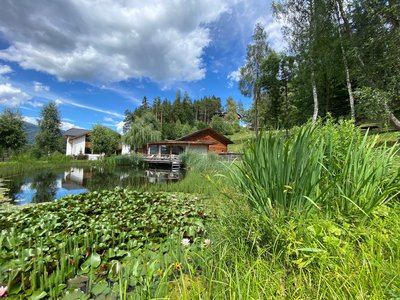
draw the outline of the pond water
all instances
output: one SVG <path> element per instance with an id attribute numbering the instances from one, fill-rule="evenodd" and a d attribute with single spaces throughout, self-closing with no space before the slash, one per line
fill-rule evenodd
<path id="1" fill-rule="evenodd" d="M 9 198 L 11 198 L 13 204 L 19 204 L 49 202 L 63 197 L 67 195 L 84 193 L 86 192 L 107 189 L 112 189 L 117 186 L 124 187 L 135 187 L 147 184 L 161 184 L 180 180 L 184 174 L 175 171 L 155 169 L 147 170 L 136 169 L 131 167 L 106 167 L 92 166 L 90 167 L 71 167 L 59 169 L 43 169 L 7 178 L 5 184 L 9 190 Z"/>

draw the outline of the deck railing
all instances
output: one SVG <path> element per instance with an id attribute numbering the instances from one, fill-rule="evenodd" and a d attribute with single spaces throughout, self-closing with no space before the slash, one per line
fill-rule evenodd
<path id="1" fill-rule="evenodd" d="M 180 159 L 179 155 L 177 155 L 171 154 L 173 155 L 168 154 L 154 155 L 146 154 L 142 156 L 145 161 L 158 161 L 175 162 L 179 162 L 180 160 Z"/>

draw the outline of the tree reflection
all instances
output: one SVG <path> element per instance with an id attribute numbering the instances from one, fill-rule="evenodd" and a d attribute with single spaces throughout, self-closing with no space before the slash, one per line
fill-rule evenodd
<path id="1" fill-rule="evenodd" d="M 45 171 L 47 172 L 42 172 L 34 176 L 32 182 L 32 189 L 36 189 L 36 192 L 32 199 L 32 203 L 36 203 L 49 202 L 54 200 L 56 195 L 57 187 L 57 175 L 50 171 Z"/>

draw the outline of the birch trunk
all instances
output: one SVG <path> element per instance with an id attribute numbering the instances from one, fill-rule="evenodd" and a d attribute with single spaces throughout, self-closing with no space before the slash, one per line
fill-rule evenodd
<path id="1" fill-rule="evenodd" d="M 318 109 L 319 105 L 318 101 L 317 88 L 315 79 L 315 75 L 313 67 L 312 66 L 311 75 L 312 90 L 314 105 L 314 110 L 312 120 L 313 125 L 317 120 L 318 114 Z"/>
<path id="2" fill-rule="evenodd" d="M 346 82 L 349 98 L 351 115 L 351 119 L 355 122 L 355 112 L 354 99 L 353 95 L 351 82 L 350 78 L 350 74 L 349 70 L 348 63 L 345 51 L 343 44 L 342 34 L 340 28 L 340 20 L 339 11 L 341 11 L 341 8 L 338 2 L 337 4 L 338 8 L 337 6 L 338 12 L 337 10 L 336 15 L 338 30 L 340 45 L 341 50 L 342 54 L 342 58 L 345 69 L 346 77 Z M 344 16 L 341 17 L 344 18 Z"/>

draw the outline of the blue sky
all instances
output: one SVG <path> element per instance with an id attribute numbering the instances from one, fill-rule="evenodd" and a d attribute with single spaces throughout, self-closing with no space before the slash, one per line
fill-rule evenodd
<path id="1" fill-rule="evenodd" d="M 0 110 L 6 107 L 18 108 L 26 120 L 32 123 L 39 117 L 41 108 L 50 101 L 55 101 L 58 105 L 64 129 L 75 127 L 90 129 L 95 123 L 100 123 L 116 130 L 121 131 L 124 111 L 136 109 L 145 95 L 151 101 L 158 96 L 173 101 L 177 90 L 187 91 L 192 100 L 211 95 L 219 96 L 224 103 L 228 95 L 248 106 L 252 100 L 241 95 L 237 87 L 238 69 L 245 63 L 246 45 L 250 42 L 255 23 L 260 22 L 265 26 L 270 46 L 276 50 L 283 50 L 284 44 L 280 30 L 280 24 L 273 20 L 270 1 L 254 0 L 173 0 L 169 1 L 111 0 L 57 0 L 53 1 L 39 0 L 3 0 L 0 12 Z"/>

